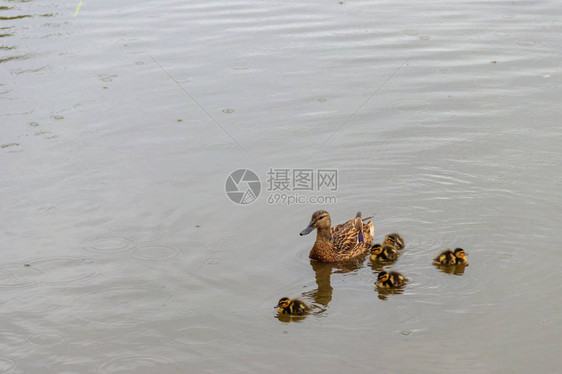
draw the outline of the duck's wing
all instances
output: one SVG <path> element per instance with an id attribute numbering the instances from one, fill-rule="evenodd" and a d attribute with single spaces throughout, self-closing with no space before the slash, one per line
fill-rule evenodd
<path id="1" fill-rule="evenodd" d="M 446 265 L 450 265 L 453 260 L 454 262 L 454 256 L 451 250 L 447 250 L 443 252 L 432 261 L 436 264 Z"/>
<path id="2" fill-rule="evenodd" d="M 353 250 L 356 245 L 365 245 L 365 235 L 364 230 L 357 229 L 355 220 L 350 220 L 342 224 L 336 226 L 332 228 L 332 247 L 336 252 L 343 253 L 349 252 Z"/>

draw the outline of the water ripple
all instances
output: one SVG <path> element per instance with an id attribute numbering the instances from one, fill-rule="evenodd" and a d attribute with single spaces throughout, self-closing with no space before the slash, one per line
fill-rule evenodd
<path id="1" fill-rule="evenodd" d="M 125 327 L 138 324 L 153 311 L 157 302 L 161 296 L 161 291 L 144 288 L 108 288 L 110 289 L 95 290 L 86 294 L 79 296 L 70 304 L 69 308 L 73 310 L 73 315 L 80 319 L 105 325 Z"/>
<path id="2" fill-rule="evenodd" d="M 202 345 L 215 344 L 228 338 L 229 334 L 225 331 L 214 327 L 190 327 L 177 330 L 174 334 L 173 340 L 177 342 L 182 344 L 191 345 L 193 344 L 198 345 Z"/>
<path id="3" fill-rule="evenodd" d="M 117 373 L 148 372 L 168 372 L 175 368 L 175 362 L 168 358 L 159 356 L 145 355 L 130 355 L 128 356 L 122 356 L 111 359 L 99 365 L 97 372 L 98 371 L 105 374 Z"/>
<path id="4" fill-rule="evenodd" d="M 147 260 L 165 260 L 173 258 L 177 256 L 181 253 L 180 249 L 175 247 L 163 245 L 155 245 L 153 246 L 149 246 L 138 248 L 133 249 L 129 252 L 131 256 L 138 259 Z"/>
<path id="5" fill-rule="evenodd" d="M 42 283 L 51 284 L 57 284 L 78 282 L 90 279 L 95 277 L 99 274 L 98 267 L 95 261 L 86 257 L 60 256 L 52 256 L 32 259 L 25 261 L 32 269 L 37 269 L 41 272 L 40 277 Z"/>
<path id="6" fill-rule="evenodd" d="M 0 356 L 0 373 L 4 373 L 12 370 L 15 366 L 15 361 L 12 359 L 4 356 Z"/>
<path id="7" fill-rule="evenodd" d="M 39 278 L 43 276 L 44 272 L 42 270 L 33 268 L 25 267 L 23 265 L 17 266 L 12 266 L 0 268 L 0 287 L 5 287 L 14 288 L 34 286 L 39 283 Z"/>
<path id="8" fill-rule="evenodd" d="M 34 345 L 42 345 L 40 346 L 54 345 L 60 343 L 64 338 L 62 335 L 54 333 L 45 333 L 41 334 L 36 334 L 29 338 L 29 342 Z"/>
<path id="9" fill-rule="evenodd" d="M 158 240 L 164 238 L 165 234 L 158 229 L 153 228 L 149 227 L 127 226 L 117 226 L 113 228 L 112 232 L 118 235 L 123 235 L 123 237 L 129 238 L 133 242 L 146 242 Z"/>
<path id="10" fill-rule="evenodd" d="M 109 236 L 111 237 L 106 237 L 91 239 L 85 242 L 84 246 L 89 249 L 100 252 L 116 252 L 128 250 L 134 246 L 135 241 L 130 238 L 122 236 Z"/>

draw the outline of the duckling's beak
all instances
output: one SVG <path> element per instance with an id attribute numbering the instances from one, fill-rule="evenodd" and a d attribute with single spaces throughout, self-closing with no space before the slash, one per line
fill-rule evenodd
<path id="1" fill-rule="evenodd" d="M 310 223 L 305 229 L 300 232 L 300 236 L 306 235 L 308 234 L 315 229 L 314 223 L 312 220 Z"/>

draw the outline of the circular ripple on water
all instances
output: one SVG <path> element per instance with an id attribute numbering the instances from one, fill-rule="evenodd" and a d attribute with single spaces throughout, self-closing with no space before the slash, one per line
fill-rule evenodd
<path id="1" fill-rule="evenodd" d="M 134 241 L 139 242 L 143 242 L 158 240 L 162 239 L 164 236 L 163 232 L 155 229 L 149 228 L 136 227 L 128 226 L 116 226 L 112 231 L 117 235 L 124 235 L 124 237 L 130 238 Z"/>
<path id="2" fill-rule="evenodd" d="M 211 143 L 206 145 L 205 148 L 209 150 L 224 150 L 229 149 L 232 147 L 232 143 L 224 142 L 218 142 L 214 143 Z"/>
<path id="3" fill-rule="evenodd" d="M 0 373 L 8 372 L 9 371 L 15 367 L 15 361 L 7 357 L 1 356 L 0 357 Z"/>
<path id="4" fill-rule="evenodd" d="M 95 251 L 102 252 L 117 252 L 127 250 L 133 247 L 135 243 L 134 240 L 127 237 L 117 236 L 110 237 L 100 238 L 90 240 L 86 243 L 86 247 Z"/>
<path id="5" fill-rule="evenodd" d="M 282 127 L 273 127 L 271 128 L 265 128 L 260 131 L 261 135 L 262 133 L 262 138 L 271 139 L 276 140 L 282 138 L 287 138 L 293 135 L 293 130 L 288 129 L 290 128 Z"/>
<path id="6" fill-rule="evenodd" d="M 0 287 L 12 287 L 16 288 L 21 287 L 26 287 L 33 286 L 39 283 L 39 279 L 44 273 L 39 269 L 32 269 L 27 267 L 21 266 L 12 266 L 8 267 L 0 268 Z"/>
<path id="7" fill-rule="evenodd" d="M 133 249 L 129 252 L 132 257 L 137 258 L 143 260 L 164 260 L 176 257 L 181 253 L 181 249 L 170 246 L 158 245 L 156 246 L 150 246 L 138 248 Z"/>
<path id="8" fill-rule="evenodd" d="M 419 32 L 417 30 L 413 29 L 407 29 L 403 30 L 403 32 L 405 35 L 415 36 L 419 35 Z"/>
<path id="9" fill-rule="evenodd" d="M 153 290 L 145 288 L 111 288 L 87 293 L 76 298 L 71 304 L 69 308 L 74 309 L 72 313 L 77 318 L 87 321 L 101 323 L 106 325 L 119 326 L 124 327 L 138 324 L 145 318 L 149 317 L 163 297 L 161 290 Z"/>
<path id="10" fill-rule="evenodd" d="M 430 104 L 426 102 L 422 101 L 408 101 L 404 102 L 400 102 L 392 104 L 392 108 L 402 111 L 412 111 L 419 112 L 427 110 L 429 108 Z"/>
<path id="11" fill-rule="evenodd" d="M 3 232 L 8 236 L 16 238 L 34 238 L 38 236 L 31 228 L 27 227 L 21 227 L 8 231 Z"/>
<path id="12" fill-rule="evenodd" d="M 238 61 L 240 62 L 236 62 L 230 65 L 230 68 L 234 70 L 246 70 L 250 68 L 250 63 L 245 61 Z"/>
<path id="13" fill-rule="evenodd" d="M 37 345 L 47 346 L 48 345 L 54 345 L 59 343 L 63 340 L 63 336 L 55 333 L 45 333 L 43 334 L 36 334 L 29 338 L 29 342 L 32 344 Z"/>
<path id="14" fill-rule="evenodd" d="M 64 305 L 68 298 L 64 296 L 53 297 L 53 293 L 48 293 L 42 292 L 41 288 L 34 288 L 27 292 L 22 292 L 18 295 L 11 298 L 7 302 L 2 305 L 3 311 L 9 313 L 15 313 L 19 314 L 26 313 L 26 319 L 44 319 L 45 314 L 61 309 Z"/>
<path id="15" fill-rule="evenodd" d="M 518 45 L 523 46 L 533 46 L 537 44 L 537 41 L 528 39 L 529 40 L 521 40 L 517 42 Z"/>
<path id="16" fill-rule="evenodd" d="M 245 130 L 254 130 L 259 128 L 262 127 L 261 123 L 257 122 L 241 122 L 234 125 L 235 128 Z"/>
<path id="17" fill-rule="evenodd" d="M 101 206 L 98 200 L 92 198 L 80 199 L 75 199 L 66 197 L 62 199 L 57 200 L 54 204 L 56 208 L 59 208 L 63 210 L 71 210 L 84 212 L 85 211 L 89 211 L 97 209 Z"/>
<path id="18" fill-rule="evenodd" d="M 107 182 L 99 181 L 89 181 L 81 184 L 80 185 L 80 189 L 87 191 L 92 191 L 101 190 L 105 189 L 108 185 L 108 183 Z"/>
<path id="19" fill-rule="evenodd" d="M 228 337 L 228 333 L 225 331 L 217 328 L 211 327 L 190 327 L 188 328 L 184 328 L 176 331 L 174 335 L 174 341 L 182 344 L 191 345 L 200 345 L 215 344 L 224 340 Z"/>
<path id="20" fill-rule="evenodd" d="M 172 181 L 173 183 L 182 184 L 189 184 L 193 182 L 194 180 L 194 175 L 189 173 L 184 173 L 186 174 L 177 174 L 172 177 Z"/>
<path id="21" fill-rule="evenodd" d="M 56 284 L 82 281 L 96 277 L 99 273 L 96 262 L 91 259 L 83 257 L 59 256 L 39 258 L 26 261 L 26 263 L 30 265 L 30 268 L 39 270 L 43 273 L 41 277 L 41 283 Z"/>
<path id="22" fill-rule="evenodd" d="M 6 330 L 0 330 L 0 341 L 11 346 L 19 345 L 25 342 L 26 341 L 25 337 L 22 337 L 22 335 L 12 331 Z"/>
<path id="23" fill-rule="evenodd" d="M 134 356 L 123 356 L 111 359 L 103 363 L 98 367 L 98 371 L 104 373 L 141 373 L 167 372 L 171 367 L 167 370 L 163 370 L 170 365 L 174 365 L 174 361 L 165 357 L 146 355 L 136 355 Z"/>
<path id="24" fill-rule="evenodd" d="M 207 260 L 206 263 L 210 265 L 214 265 L 219 264 L 221 263 L 221 259 L 219 258 L 211 258 Z"/>

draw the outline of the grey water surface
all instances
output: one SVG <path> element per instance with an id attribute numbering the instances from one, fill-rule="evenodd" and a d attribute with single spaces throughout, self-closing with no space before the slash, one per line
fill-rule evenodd
<path id="1" fill-rule="evenodd" d="M 400 1 L 366 0 L 320 1 L 178 0 L 66 1 L 0 0 L 0 373 L 463 373 L 559 373 L 562 366 L 561 218 L 562 202 L 562 5 L 559 1 Z M 378 269 L 367 261 L 343 265 L 312 263 L 307 257 L 316 235 L 298 236 L 316 209 L 329 210 L 334 224 L 353 218 L 358 210 L 374 218 L 376 242 L 392 231 L 402 234 L 407 245 L 397 263 L 385 268 L 400 271 L 410 280 L 402 294 L 379 295 L 373 284 Z M 227 178 L 235 169 L 250 169 L 260 177 L 260 194 L 252 204 L 235 204 L 224 191 Z M 293 177 L 282 191 L 282 176 L 296 170 L 337 172 L 337 184 L 299 191 Z M 446 248 L 464 247 L 470 264 L 461 274 L 449 274 L 431 265 L 431 259 Z M 303 298 L 314 306 L 314 313 L 303 318 L 279 318 L 272 307 L 284 296 Z M 249 184 L 243 181 L 234 187 L 246 192 Z"/>

